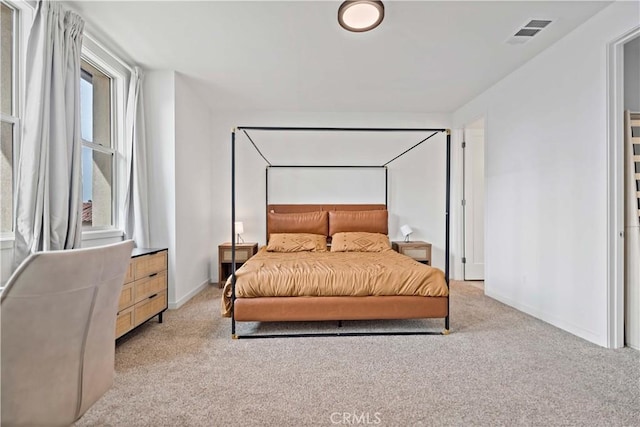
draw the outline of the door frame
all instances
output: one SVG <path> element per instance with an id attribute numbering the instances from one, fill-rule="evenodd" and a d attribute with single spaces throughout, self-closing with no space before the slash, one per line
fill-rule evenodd
<path id="1" fill-rule="evenodd" d="M 486 142 L 486 115 L 481 115 L 465 124 L 462 129 L 461 142 L 461 155 L 462 161 L 461 165 L 462 173 L 461 196 L 461 268 L 463 280 L 467 280 L 467 264 L 466 260 L 467 254 L 467 226 L 467 189 L 466 184 L 467 172 L 466 168 L 468 160 L 466 143 L 469 126 L 477 122 L 482 122 L 483 138 L 483 164 L 485 160 Z M 486 211 L 485 207 L 486 197 L 486 182 L 483 169 L 483 185 L 484 189 L 483 212 L 483 226 L 486 231 Z M 483 282 L 485 274 L 483 274 Z"/>
<path id="2" fill-rule="evenodd" d="M 619 348 L 624 346 L 624 325 L 625 311 L 624 290 L 624 184 L 623 176 L 624 168 L 624 45 L 640 35 L 640 26 L 639 25 L 607 44 L 607 186 L 607 278 L 608 285 L 607 294 L 607 347 L 612 348 Z"/>

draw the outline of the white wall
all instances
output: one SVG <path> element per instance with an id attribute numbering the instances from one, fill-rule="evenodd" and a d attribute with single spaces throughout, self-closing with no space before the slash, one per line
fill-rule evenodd
<path id="1" fill-rule="evenodd" d="M 561 40 L 454 113 L 454 126 L 458 127 L 482 115 L 486 115 L 486 273 L 485 290 L 488 295 L 597 344 L 607 346 L 607 97 L 606 52 L 607 44 L 638 24 L 638 2 L 615 2 Z"/>
<path id="2" fill-rule="evenodd" d="M 177 274 L 175 284 L 175 303 L 178 307 L 189 299 L 209 283 L 209 270 L 211 255 L 215 248 L 210 239 L 212 225 L 211 216 L 212 212 L 211 195 L 213 186 L 212 175 L 212 136 L 211 113 L 208 107 L 199 94 L 204 92 L 198 89 L 197 84 L 180 74 L 176 74 L 175 84 L 175 174 L 176 248 Z"/>
<path id="3" fill-rule="evenodd" d="M 385 168 L 345 168 L 333 167 L 331 168 L 270 168 L 269 173 L 269 203 L 278 204 L 300 203 L 307 204 L 342 203 L 385 204 Z"/>
<path id="4" fill-rule="evenodd" d="M 208 284 L 210 259 L 215 246 L 211 244 L 211 197 L 213 182 L 211 178 L 212 162 L 212 148 L 211 113 L 207 105 L 200 97 L 197 85 L 187 77 L 172 71 L 151 71 L 146 73 L 144 81 L 149 171 L 150 229 L 151 246 L 169 248 L 169 308 L 177 308 Z"/>
<path id="5" fill-rule="evenodd" d="M 624 108 L 636 112 L 640 112 L 640 37 L 638 37 L 624 45 Z"/>
<path id="6" fill-rule="evenodd" d="M 447 114 L 412 114 L 390 113 L 365 114 L 355 113 L 298 113 L 276 112 L 238 112 L 226 114 L 213 114 L 214 129 L 213 178 L 214 185 L 212 195 L 212 237 L 215 245 L 231 240 L 231 164 L 230 137 L 233 126 L 296 126 L 415 127 L 448 128 L 451 120 Z M 412 240 L 426 240 L 432 242 L 434 265 L 443 267 L 444 253 L 445 135 L 441 133 L 389 166 L 390 238 L 400 240 L 399 226 L 408 222 L 414 230 Z M 237 219 L 243 221 L 245 231 L 243 239 L 265 244 L 265 164 L 244 136 L 237 136 L 237 170 L 236 175 Z M 271 149 L 267 158 L 273 162 L 286 159 L 291 150 L 303 150 L 297 154 L 304 155 L 304 150 L 299 147 L 292 141 L 275 150 Z M 291 159 L 318 161 L 316 156 L 325 156 L 328 161 L 344 161 L 326 146 L 324 152 L 315 153 L 311 148 L 308 157 L 301 159 L 291 155 Z M 360 145 L 360 155 L 357 160 L 362 161 L 364 157 L 373 159 L 382 148 L 378 142 Z M 266 151 L 265 136 L 250 131 L 251 136 L 261 149 Z M 213 253 L 212 280 L 217 281 L 217 253 Z M 387 160 L 402 152 L 391 148 L 392 155 L 388 158 L 381 154 Z M 336 134 L 324 134 L 321 138 L 336 138 Z M 417 142 L 422 138 L 412 135 L 410 140 Z M 306 142 L 298 140 L 299 145 Z"/>
<path id="7" fill-rule="evenodd" d="M 171 71 L 151 71 L 145 73 L 143 83 L 145 110 L 147 146 L 149 174 L 148 173 L 150 245 L 154 248 L 169 248 L 168 265 L 169 303 L 174 303 L 176 299 L 176 275 L 177 271 L 176 254 L 176 181 L 175 150 L 175 73 Z"/>

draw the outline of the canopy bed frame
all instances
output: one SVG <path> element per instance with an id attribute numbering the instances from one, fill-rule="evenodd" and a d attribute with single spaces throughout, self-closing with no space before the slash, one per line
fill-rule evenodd
<path id="1" fill-rule="evenodd" d="M 451 131 L 447 129 L 419 128 L 284 127 L 267 127 L 243 126 L 232 129 L 231 134 L 231 254 L 232 274 L 230 278 L 231 292 L 231 333 L 233 339 L 250 338 L 393 335 L 448 335 L 450 322 L 449 311 L 450 208 L 451 172 Z M 445 258 L 444 279 L 447 291 L 447 297 L 402 296 L 398 295 L 370 296 L 267 297 L 251 298 L 238 298 L 236 294 L 236 187 L 236 135 L 241 131 L 266 163 L 265 180 L 266 193 L 265 206 L 267 218 L 267 243 L 270 231 L 269 212 L 290 213 L 345 210 L 357 211 L 386 210 L 388 202 L 388 165 L 411 151 L 439 133 L 446 133 Z M 271 163 L 260 150 L 247 131 L 339 132 L 405 132 L 420 133 L 431 132 L 427 136 L 382 165 L 291 165 Z M 357 204 L 293 205 L 269 203 L 269 171 L 273 168 L 377 168 L 385 171 L 385 204 Z M 335 320 L 341 327 L 341 321 L 348 320 L 417 319 L 415 318 L 444 318 L 444 331 L 405 331 L 353 332 L 238 335 L 236 331 L 236 321 L 318 321 Z"/>

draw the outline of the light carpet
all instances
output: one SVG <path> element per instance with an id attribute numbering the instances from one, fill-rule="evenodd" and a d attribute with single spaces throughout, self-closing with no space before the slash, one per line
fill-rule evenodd
<path id="1" fill-rule="evenodd" d="M 167 311 L 163 325 L 152 320 L 118 341 L 116 350 L 116 373 L 114 386 L 76 425 L 81 426 L 292 426 L 321 425 L 436 426 L 640 426 L 640 352 L 630 349 L 610 350 L 601 348 L 484 296 L 482 290 L 466 283 L 452 283 L 451 314 L 452 333 L 448 336 L 388 336 L 238 340 L 230 339 L 230 320 L 219 317 L 220 290 L 212 285 L 178 310 Z M 322 323 L 250 324 L 242 326 L 241 332 L 337 331 L 335 321 Z M 441 330 L 443 321 L 345 322 L 343 330 L 406 330 L 429 326 Z"/>

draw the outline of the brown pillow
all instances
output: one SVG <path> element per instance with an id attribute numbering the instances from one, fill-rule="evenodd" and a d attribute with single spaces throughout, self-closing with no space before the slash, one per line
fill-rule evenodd
<path id="1" fill-rule="evenodd" d="M 304 251 L 319 252 L 327 252 L 326 235 L 299 233 L 276 233 L 271 235 L 267 247 L 267 251 L 274 252 L 300 252 Z"/>
<path id="2" fill-rule="evenodd" d="M 315 211 L 317 212 L 295 213 L 280 213 L 268 212 L 268 230 L 270 235 L 274 233 L 302 233 L 328 235 L 328 215 L 326 211 Z"/>
<path id="3" fill-rule="evenodd" d="M 336 233 L 343 232 L 366 232 L 373 233 L 388 234 L 388 214 L 387 210 L 370 210 L 366 211 L 329 211 L 329 235 L 332 236 Z"/>
<path id="4" fill-rule="evenodd" d="M 331 252 L 380 252 L 392 249 L 388 236 L 380 233 L 354 232 L 342 232 L 333 234 L 331 248 Z"/>

